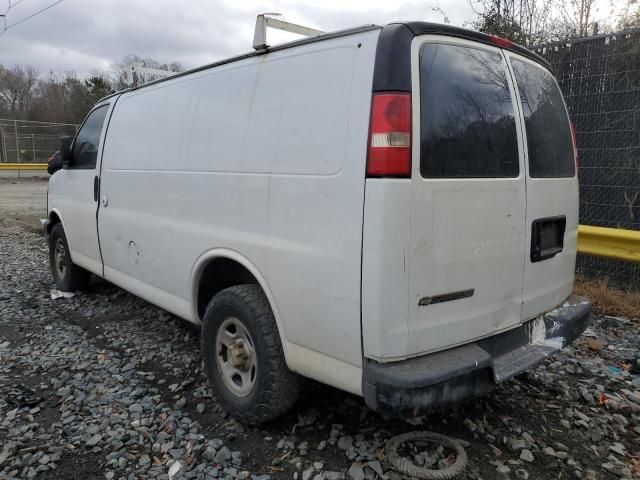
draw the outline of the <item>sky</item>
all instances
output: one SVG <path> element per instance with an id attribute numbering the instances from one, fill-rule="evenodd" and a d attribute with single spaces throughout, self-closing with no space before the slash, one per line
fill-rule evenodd
<path id="1" fill-rule="evenodd" d="M 109 70 L 127 54 L 134 54 L 166 63 L 178 61 L 187 69 L 246 52 L 251 50 L 256 14 L 267 12 L 282 13 L 282 19 L 327 31 L 331 31 L 371 23 L 383 24 L 398 20 L 428 20 L 442 23 L 444 17 L 433 9 L 438 6 L 445 11 L 452 24 L 458 25 L 475 18 L 467 0 L 264 0 L 65 0 L 44 12 L 13 26 L 17 22 L 54 3 L 57 0 L 12 0 L 13 5 L 6 15 L 7 30 L 0 36 L 0 64 L 11 66 L 15 64 L 32 64 L 40 73 L 74 71 L 83 76 L 97 70 Z M 269 30 L 267 37 L 270 45 L 296 38 L 291 34 Z M 7 9 L 10 0 L 0 0 L 0 14 Z"/>

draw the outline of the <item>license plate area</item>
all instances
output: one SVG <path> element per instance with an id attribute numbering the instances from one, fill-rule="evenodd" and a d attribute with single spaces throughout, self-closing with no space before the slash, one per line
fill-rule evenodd
<path id="1" fill-rule="evenodd" d="M 557 216 L 534 220 L 532 226 L 532 232 L 531 255 L 530 253 L 531 262 L 539 262 L 553 257 L 563 250 L 564 236 L 566 225 L 566 216 Z"/>

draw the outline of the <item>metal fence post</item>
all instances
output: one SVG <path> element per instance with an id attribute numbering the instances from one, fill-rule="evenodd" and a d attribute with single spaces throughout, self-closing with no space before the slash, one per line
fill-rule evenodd
<path id="1" fill-rule="evenodd" d="M 32 157 L 34 164 L 37 160 L 36 161 L 36 157 L 35 140 L 34 135 L 32 132 L 31 137 L 32 135 L 32 150 L 33 154 Z"/>
<path id="2" fill-rule="evenodd" d="M 5 131 L 3 127 L 2 129 L 1 127 L 0 132 L 2 136 L 2 143 L 4 154 L 4 162 L 8 163 L 9 159 L 8 158 L 7 149 Z"/>
<path id="3" fill-rule="evenodd" d="M 16 155 L 16 163 L 20 163 L 20 157 L 19 142 L 17 126 L 17 119 L 14 119 L 14 131 L 15 135 Z"/>

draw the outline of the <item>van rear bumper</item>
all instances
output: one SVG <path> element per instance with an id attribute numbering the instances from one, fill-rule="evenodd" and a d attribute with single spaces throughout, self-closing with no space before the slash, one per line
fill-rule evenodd
<path id="1" fill-rule="evenodd" d="M 384 364 L 365 359 L 363 378 L 363 392 L 366 404 L 376 411 L 402 417 L 424 415 L 462 401 L 484 394 L 494 386 L 527 370 L 575 340 L 585 330 L 590 318 L 591 304 L 587 299 L 572 295 L 560 306 L 514 329 L 468 344 L 432 354 L 397 362 Z"/>

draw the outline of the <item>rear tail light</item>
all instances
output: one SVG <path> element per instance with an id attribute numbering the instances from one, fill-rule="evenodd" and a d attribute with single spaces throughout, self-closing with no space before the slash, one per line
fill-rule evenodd
<path id="1" fill-rule="evenodd" d="M 367 177 L 410 177 L 411 169 L 411 97 L 409 93 L 377 93 L 373 95 L 370 123 L 370 134 L 368 150 Z"/>
<path id="2" fill-rule="evenodd" d="M 570 122 L 570 125 L 572 141 L 573 148 L 576 173 L 578 172 L 579 164 L 579 159 L 577 146 L 576 133 L 575 127 L 573 123 L 574 122 Z"/>

